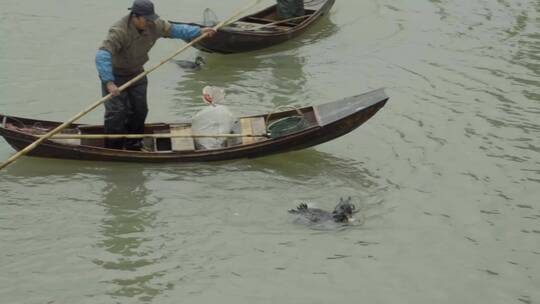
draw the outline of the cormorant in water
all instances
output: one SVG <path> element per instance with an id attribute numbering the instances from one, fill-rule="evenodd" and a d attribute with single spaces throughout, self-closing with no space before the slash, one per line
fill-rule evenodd
<path id="1" fill-rule="evenodd" d="M 307 203 L 302 203 L 295 209 L 289 210 L 289 213 L 295 214 L 301 217 L 307 219 L 311 223 L 320 223 L 329 221 L 339 223 L 348 223 L 354 221 L 353 214 L 357 213 L 360 210 L 356 210 L 355 205 L 351 203 L 351 197 L 348 197 L 345 201 L 342 197 L 339 202 L 336 206 L 332 212 L 326 211 L 318 208 L 314 208 L 308 207 Z"/>
<path id="2" fill-rule="evenodd" d="M 198 55 L 193 63 L 193 61 L 185 60 L 177 60 L 176 62 L 180 67 L 184 69 L 196 71 L 201 69 L 206 63 L 203 57 L 199 56 Z"/>

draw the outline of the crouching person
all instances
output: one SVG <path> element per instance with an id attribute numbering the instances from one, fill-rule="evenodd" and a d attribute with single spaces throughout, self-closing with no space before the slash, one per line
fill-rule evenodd
<path id="1" fill-rule="evenodd" d="M 283 20 L 302 16 L 305 14 L 304 5 L 304 0 L 277 0 L 277 15 L 278 19 Z"/>

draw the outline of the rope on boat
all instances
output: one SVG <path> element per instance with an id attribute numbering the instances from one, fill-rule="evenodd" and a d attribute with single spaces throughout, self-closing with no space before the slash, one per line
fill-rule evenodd
<path id="1" fill-rule="evenodd" d="M 27 126 L 21 121 L 20 120 L 13 117 L 9 117 L 9 119 L 19 124 L 20 125 L 22 125 L 22 128 L 20 127 L 18 127 L 19 129 L 26 129 Z M 5 117 L 3 123 L 4 128 L 6 128 L 7 123 L 7 119 L 6 118 L 8 117 Z"/>
<path id="2" fill-rule="evenodd" d="M 328 0 L 311 0 L 309 1 L 304 1 L 304 5 L 307 6 L 315 6 L 327 1 Z"/>
<path id="3" fill-rule="evenodd" d="M 35 129 L 40 130 L 46 133 L 47 132 L 51 129 L 47 128 L 45 128 L 40 122 L 36 122 L 32 125 L 32 129 Z"/>
<path id="4" fill-rule="evenodd" d="M 26 133 L 29 133 L 33 135 L 39 135 L 46 134 L 49 130 L 50 132 L 50 128 L 44 127 L 41 122 L 34 122 L 31 126 L 27 126 L 25 123 L 18 119 L 13 117 L 4 116 L 4 117 L 2 121 L 2 127 L 7 129 L 8 128 L 14 128 L 18 129 L 18 131 Z"/>

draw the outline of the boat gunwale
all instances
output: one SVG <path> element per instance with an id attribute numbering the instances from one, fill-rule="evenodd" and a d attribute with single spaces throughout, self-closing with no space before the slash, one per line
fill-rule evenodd
<path id="1" fill-rule="evenodd" d="M 385 104 L 389 97 L 384 94 L 384 89 L 378 89 L 362 94 L 348 97 L 318 105 L 300 108 L 299 110 L 312 109 L 314 113 L 317 106 L 335 104 L 347 99 L 354 98 L 360 103 L 362 103 L 362 97 L 381 91 L 380 98 L 361 108 L 357 108 L 349 114 L 324 125 L 324 126 L 319 125 L 319 121 L 307 128 L 278 138 L 270 138 L 261 141 L 216 149 L 177 151 L 172 150 L 147 152 L 119 150 L 87 145 L 75 145 L 49 140 L 44 141 L 41 145 L 68 152 L 79 153 L 83 153 L 90 156 L 103 157 L 112 157 L 125 158 L 125 162 L 130 159 L 155 160 L 187 161 L 191 158 L 209 157 L 223 155 L 223 156 L 241 153 L 248 154 L 252 151 L 270 149 L 274 146 L 278 146 L 288 142 L 294 143 L 298 139 L 310 139 L 310 134 L 317 134 L 320 130 L 330 129 L 334 126 L 344 122 L 351 118 L 364 112 L 369 108 L 374 107 L 378 107 L 377 111 Z M 39 138 L 39 136 L 13 129 L 7 128 L 2 124 L 0 127 L 0 134 L 15 148 L 10 140 L 27 143 L 29 144 Z M 5 117 L 25 120 L 31 122 L 53 124 L 60 124 L 60 122 L 52 121 L 30 119 L 0 114 L 1 120 Z M 320 142 L 322 143 L 350 132 L 365 122 L 353 126 L 341 134 L 334 136 L 327 140 Z M 172 125 L 166 123 L 159 122 L 146 125 Z M 77 127 L 92 126 L 84 124 L 71 124 Z M 260 115 L 244 116 L 238 118 L 251 117 L 259 117 L 265 114 Z M 275 113 L 287 113 L 294 110 Z M 295 150 L 294 147 L 289 150 Z"/>

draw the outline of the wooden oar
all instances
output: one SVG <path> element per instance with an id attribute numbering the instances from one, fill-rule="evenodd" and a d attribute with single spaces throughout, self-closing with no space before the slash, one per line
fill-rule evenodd
<path id="1" fill-rule="evenodd" d="M 302 15 L 304 16 L 300 16 L 287 19 L 283 20 L 281 20 L 258 26 L 251 29 L 249 30 L 258 30 L 262 28 L 278 24 L 292 21 L 305 18 L 310 16 L 312 15 Z"/>
<path id="2" fill-rule="evenodd" d="M 108 94 L 81 112 L 52 130 L 12 156 L 0 165 L 0 170 L 6 167 L 15 161 L 20 157 L 26 154 L 37 147 L 41 143 L 62 130 L 72 123 L 88 113 L 111 98 L 111 94 Z M 124 90 L 153 71 L 160 67 L 191 46 L 205 38 L 208 34 L 203 34 L 190 42 L 156 65 L 150 69 L 140 74 L 118 88 L 120 92 Z M 246 11 L 261 2 L 263 0 L 255 0 L 254 2 L 238 11 L 229 18 L 219 23 L 213 27 L 216 31 L 220 28 L 235 21 Z"/>
<path id="3" fill-rule="evenodd" d="M 245 137 L 268 137 L 268 134 L 196 134 L 186 135 L 165 133 L 159 134 L 160 133 L 156 134 L 58 134 L 50 137 L 51 140 L 58 139 L 101 139 L 108 138 L 106 139 L 127 138 L 191 138 L 222 137 L 226 138 Z"/>

